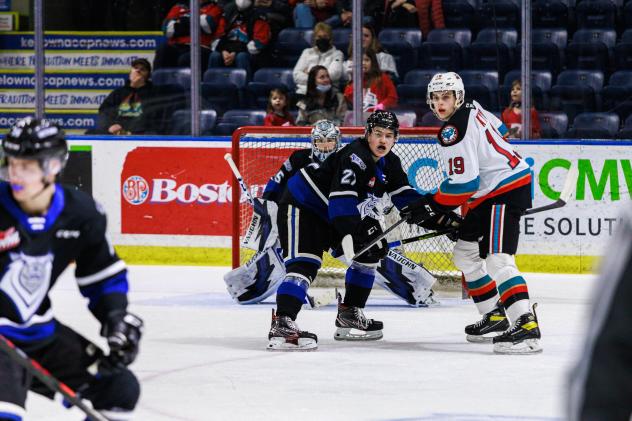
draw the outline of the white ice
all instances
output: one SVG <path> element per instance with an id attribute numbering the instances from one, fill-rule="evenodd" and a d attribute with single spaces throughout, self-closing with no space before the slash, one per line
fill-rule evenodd
<path id="1" fill-rule="evenodd" d="M 319 349 L 314 352 L 295 353 L 273 352 L 265 350 L 273 300 L 264 305 L 239 306 L 233 303 L 226 292 L 221 277 L 227 268 L 134 266 L 129 269 L 132 290 L 130 310 L 144 317 L 146 329 L 139 358 L 131 367 L 142 383 L 142 396 L 136 412 L 136 420 L 457 420 L 562 420 L 564 413 L 564 390 L 567 373 L 578 356 L 594 281 L 593 276 L 531 274 L 526 276 L 533 301 L 539 303 L 538 313 L 542 334 L 543 354 L 523 356 L 494 355 L 490 344 L 466 343 L 462 327 L 480 318 L 471 301 L 444 294 L 439 307 L 415 309 L 381 291 L 376 291 L 366 307 L 367 316 L 384 321 L 384 340 L 362 343 L 333 341 L 335 310 L 334 304 L 315 310 L 301 311 L 298 326 L 319 335 Z M 65 274 L 52 293 L 53 307 L 59 319 L 101 345 L 97 323 L 91 316 L 70 275 Z M 26 420 L 83 420 L 78 409 L 67 410 L 57 402 L 29 393 Z"/>

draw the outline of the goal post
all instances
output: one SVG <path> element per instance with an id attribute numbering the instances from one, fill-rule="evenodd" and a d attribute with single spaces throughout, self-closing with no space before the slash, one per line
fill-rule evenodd
<path id="1" fill-rule="evenodd" d="M 238 128 L 232 135 L 232 156 L 244 180 L 248 186 L 252 197 L 260 197 L 270 177 L 274 175 L 294 150 L 311 147 L 310 137 L 311 127 L 277 127 L 247 126 Z M 397 142 L 392 151 L 401 158 L 403 168 L 411 185 L 422 193 L 434 191 L 446 176 L 439 155 L 439 147 L 436 141 L 437 128 L 402 128 Z M 443 236 L 403 245 L 399 249 L 414 261 L 420 262 L 440 280 L 451 282 L 461 278 L 450 260 L 454 243 Z M 253 252 L 242 247 L 240 241 L 251 219 L 252 209 L 238 186 L 236 179 L 232 176 L 232 214 L 233 218 L 232 241 L 232 263 L 235 268 L 244 263 L 251 257 Z M 339 277 L 344 274 L 345 266 L 325 252 L 323 265 L 317 277 Z M 387 237 L 389 242 L 424 234 L 425 230 L 417 226 L 404 224 Z M 364 134 L 364 127 L 341 127 L 343 145 Z M 386 215 L 386 227 L 399 220 L 398 210 L 394 206 L 392 211 Z"/>

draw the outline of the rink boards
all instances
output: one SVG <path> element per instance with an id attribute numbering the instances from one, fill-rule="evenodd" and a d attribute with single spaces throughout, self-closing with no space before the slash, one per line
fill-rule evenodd
<path id="1" fill-rule="evenodd" d="M 82 151 L 84 166 L 87 154 L 91 175 L 91 191 L 108 213 L 110 234 L 113 242 L 123 257 L 134 263 L 230 265 L 231 205 L 231 175 L 223 157 L 230 149 L 230 139 L 226 137 L 211 137 L 194 139 L 186 137 L 72 137 L 71 144 L 73 149 Z M 616 227 L 620 208 L 631 198 L 632 170 L 630 161 L 632 141 L 606 141 L 542 140 L 526 142 L 514 142 L 519 153 L 531 166 L 534 179 L 533 188 L 534 206 L 544 205 L 557 199 L 570 165 L 578 167 L 579 175 L 573 197 L 566 207 L 523 218 L 518 261 L 523 271 L 587 273 L 604 248 Z M 440 172 L 432 158 L 423 158 L 407 163 L 405 169 L 413 185 L 421 185 L 415 176 L 422 166 L 429 166 Z M 416 146 L 415 142 L 433 142 L 421 140 L 406 140 L 396 145 L 395 152 L 403 156 L 410 155 Z M 261 192 L 263 185 L 251 186 Z"/>

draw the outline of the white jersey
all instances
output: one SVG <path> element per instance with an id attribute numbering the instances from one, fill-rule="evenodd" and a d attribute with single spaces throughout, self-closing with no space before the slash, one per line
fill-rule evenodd
<path id="1" fill-rule="evenodd" d="M 531 172 L 529 166 L 513 149 L 504 137 L 507 132 L 505 125 L 493 114 L 483 109 L 475 100 L 464 104 L 442 127 L 438 136 L 440 151 L 448 177 L 443 181 L 434 197 L 437 203 L 453 207 L 468 203 L 469 207 L 474 207 L 486 199 L 531 183 Z"/>

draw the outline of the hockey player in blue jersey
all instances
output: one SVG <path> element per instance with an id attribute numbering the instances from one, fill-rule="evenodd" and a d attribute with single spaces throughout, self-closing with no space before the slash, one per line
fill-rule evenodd
<path id="1" fill-rule="evenodd" d="M 376 111 L 367 119 L 365 136 L 354 141 L 326 159 L 322 165 L 312 164 L 299 170 L 288 182 L 280 202 L 277 218 L 280 239 L 287 274 L 278 289 L 276 298 L 277 310 L 273 313 L 268 346 L 268 350 L 312 350 L 317 348 L 317 335 L 306 331 L 301 331 L 295 321 L 305 299 L 309 287 L 321 265 L 323 252 L 338 244 L 348 236 L 352 239 L 353 250 L 359 251 L 381 233 L 377 204 L 384 194 L 388 194 L 392 202 L 408 219 L 409 223 L 426 223 L 433 217 L 433 230 L 451 224 L 449 216 L 438 215 L 428 206 L 426 198 L 409 185 L 399 159 L 391 150 L 398 137 L 399 125 L 397 118 L 391 111 Z M 366 318 L 363 310 L 374 282 L 377 264 L 387 253 L 386 241 L 382 240 L 354 260 L 347 270 L 345 278 L 345 298 L 339 302 L 334 340 L 374 340 L 382 338 L 382 322 Z"/>
<path id="2" fill-rule="evenodd" d="M 466 102 L 464 84 L 458 74 L 450 72 L 435 74 L 427 87 L 427 101 L 434 114 L 444 122 L 438 136 L 441 154 L 448 176 L 431 199 L 435 206 L 450 209 L 467 204 L 468 211 L 459 229 L 458 240 L 454 249 L 454 264 L 462 271 L 470 293 L 483 319 L 465 328 L 467 339 L 473 342 L 492 341 L 496 353 L 518 353 L 527 354 L 540 352 L 540 332 L 535 312 L 531 312 L 527 283 L 516 266 L 515 255 L 518 246 L 520 218 L 523 212 L 532 206 L 531 193 L 531 173 L 528 165 L 505 139 L 506 127 L 492 114 L 475 101 Z"/>
<path id="3" fill-rule="evenodd" d="M 238 304 L 251 304 L 260 302 L 274 293 L 286 274 L 280 255 L 280 247 L 277 242 L 278 232 L 276 225 L 277 205 L 280 201 L 289 179 L 303 168 L 313 164 L 322 165 L 327 157 L 339 150 L 341 134 L 339 128 L 330 120 L 320 120 L 313 126 L 310 136 L 312 143 L 311 148 L 295 150 L 270 179 L 261 198 L 254 199 L 254 212 L 252 221 L 241 244 L 258 252 L 244 265 L 227 273 L 224 277 L 229 292 Z M 420 264 L 413 261 L 397 250 L 389 250 L 387 256 L 379 262 L 375 279 L 377 284 L 414 307 L 420 307 L 438 304 L 433 295 L 432 286 L 437 279 Z M 324 304 L 336 296 L 325 294 L 319 297 L 307 296 L 311 308 Z M 345 259 L 340 248 L 329 252 L 348 266 L 350 262 Z"/>
<path id="4" fill-rule="evenodd" d="M 128 279 L 125 263 L 118 258 L 106 236 L 106 216 L 91 197 L 75 189 L 63 186 L 55 182 L 67 161 L 68 149 L 63 130 L 48 121 L 28 117 L 16 123 L 2 141 L 2 179 L 0 187 L 0 334 L 9 339 L 57 378 L 77 392 L 110 420 L 127 419 L 135 407 L 140 394 L 139 382 L 127 367 L 137 357 L 143 324 L 141 319 L 127 310 Z M 88 308 L 101 324 L 101 335 L 105 337 L 109 346 L 108 356 L 100 348 L 57 320 L 53 314 L 49 293 L 60 275 L 71 262 L 76 262 L 75 275 L 81 294 L 88 299 Z M 25 401 L 29 390 L 52 398 L 53 394 L 0 350 L 0 420 L 22 420 L 25 414 Z"/>

